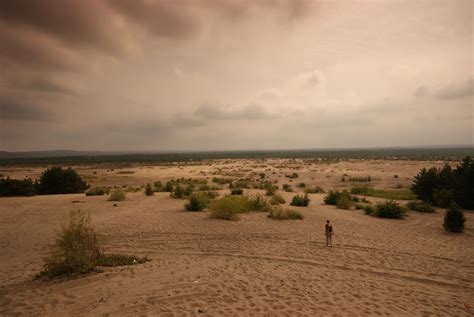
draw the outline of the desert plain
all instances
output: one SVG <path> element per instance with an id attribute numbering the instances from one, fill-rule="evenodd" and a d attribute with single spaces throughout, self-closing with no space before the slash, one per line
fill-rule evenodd
<path id="1" fill-rule="evenodd" d="M 442 227 L 444 208 L 430 214 L 411 212 L 404 220 L 382 219 L 368 216 L 361 210 L 341 210 L 323 203 L 324 193 L 309 194 L 311 201 L 308 207 L 292 207 L 305 215 L 303 220 L 272 220 L 264 213 L 244 213 L 238 222 L 209 218 L 209 212 L 189 212 L 184 209 L 185 200 L 172 198 L 165 192 L 146 197 L 142 188 L 146 184 L 180 177 L 206 179 L 211 186 L 213 177 L 239 178 L 256 177 L 263 172 L 266 180 L 278 183 L 279 191 L 288 205 L 294 195 L 304 191 L 296 185 L 303 181 L 308 186 L 320 186 L 325 189 L 349 189 L 360 184 L 341 180 L 341 176 L 371 177 L 370 186 L 383 189 L 407 188 L 421 168 L 444 165 L 441 161 L 380 160 L 352 160 L 336 162 L 322 162 L 306 160 L 263 159 L 257 160 L 234 159 L 155 165 L 84 165 L 72 167 L 92 186 L 105 186 L 138 189 L 127 193 L 126 201 L 116 203 L 107 200 L 107 196 L 88 196 L 77 194 L 0 198 L 0 315 L 5 316 L 378 316 L 474 316 L 474 213 L 466 211 L 466 231 L 462 234 L 447 234 Z M 149 257 L 151 261 L 130 266 L 105 268 L 104 272 L 53 280 L 40 280 L 33 278 L 41 269 L 43 261 L 70 211 L 77 209 L 91 213 L 93 227 L 103 237 L 105 252 L 132 254 Z M 2 167 L 0 173 L 13 178 L 38 177 L 46 167 L 13 167 Z M 334 227 L 333 248 L 325 247 L 324 226 L 329 219 Z M 244 195 L 265 194 L 263 190 L 245 189 Z M 294 192 L 286 192 L 280 189 L 284 183 L 292 185 Z M 228 187 L 218 190 L 221 196 L 230 192 Z M 285 175 L 298 172 L 298 178 L 290 179 Z M 384 199 L 367 197 L 373 204 Z"/>

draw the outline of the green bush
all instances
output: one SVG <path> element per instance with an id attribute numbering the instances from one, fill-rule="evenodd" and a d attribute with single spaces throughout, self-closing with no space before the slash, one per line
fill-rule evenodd
<path id="1" fill-rule="evenodd" d="M 206 193 L 198 192 L 199 193 L 194 193 L 189 196 L 188 199 L 188 203 L 185 204 L 185 209 L 188 211 L 201 211 L 205 209 L 209 203 L 211 199 Z"/>
<path id="2" fill-rule="evenodd" d="M 405 206 L 411 210 L 419 212 L 432 213 L 436 212 L 435 211 L 435 210 L 432 206 L 432 205 L 426 202 L 420 201 L 411 201 Z"/>
<path id="3" fill-rule="evenodd" d="M 289 192 L 293 192 L 292 186 L 288 184 L 283 184 L 282 187 L 284 191 Z"/>
<path id="4" fill-rule="evenodd" d="M 84 192 L 88 187 L 85 181 L 78 175 L 76 171 L 70 168 L 64 169 L 61 167 L 53 167 L 44 171 L 35 185 L 36 193 L 45 195 L 50 194 L 56 194 L 79 193 Z"/>
<path id="5" fill-rule="evenodd" d="M 262 196 L 258 194 L 256 195 L 248 198 L 248 208 L 247 206 L 248 211 L 250 211 L 267 212 L 271 210 L 271 207 L 269 202 Z"/>
<path id="6" fill-rule="evenodd" d="M 276 220 L 284 220 L 288 219 L 295 220 L 301 220 L 305 217 L 300 212 L 286 208 L 287 209 L 281 208 L 275 208 L 270 211 L 268 218 L 270 218 Z"/>
<path id="7" fill-rule="evenodd" d="M 389 200 L 382 203 L 377 203 L 375 207 L 374 212 L 370 215 L 382 218 L 401 219 L 403 219 L 406 213 L 405 209 L 396 202 L 397 201 L 391 200 Z"/>
<path id="8" fill-rule="evenodd" d="M 28 178 L 23 180 L 12 179 L 8 178 L 0 178 L 0 197 L 15 196 L 32 196 L 36 193 L 34 185 L 32 180 Z"/>
<path id="9" fill-rule="evenodd" d="M 139 264 L 146 263 L 144 262 L 151 261 L 146 257 L 138 257 L 133 255 L 111 254 L 100 254 L 96 264 L 97 266 L 110 267 L 130 265 Z"/>
<path id="10" fill-rule="evenodd" d="M 330 190 L 326 196 L 324 198 L 324 203 L 330 205 L 337 205 L 338 200 L 342 198 L 340 197 L 345 197 L 350 200 L 351 200 L 351 197 L 348 191 L 346 190 L 341 191 L 335 190 Z"/>
<path id="11" fill-rule="evenodd" d="M 292 199 L 291 205 L 296 206 L 302 206 L 307 207 L 309 204 L 310 200 L 307 194 L 304 195 L 304 196 L 297 194 L 299 195 L 294 196 Z"/>
<path id="12" fill-rule="evenodd" d="M 280 195 L 276 194 L 270 197 L 270 204 L 273 205 L 285 204 L 286 202 L 284 198 Z"/>
<path id="13" fill-rule="evenodd" d="M 145 188 L 145 195 L 148 196 L 153 196 L 155 191 L 151 184 L 147 184 Z"/>
<path id="14" fill-rule="evenodd" d="M 153 186 L 155 190 L 155 192 L 160 192 L 164 191 L 165 187 L 164 189 L 163 185 L 161 181 L 155 181 L 153 184 Z"/>
<path id="15" fill-rule="evenodd" d="M 209 209 L 211 210 L 211 217 L 216 218 L 230 220 L 238 220 L 239 218 L 238 214 L 246 212 L 254 211 L 258 211 L 263 212 L 271 210 L 271 207 L 264 197 L 259 195 L 253 197 L 239 196 L 235 196 L 229 195 L 221 198 L 217 200 L 212 201 L 209 205 Z"/>
<path id="16" fill-rule="evenodd" d="M 265 186 L 266 191 L 266 195 L 269 196 L 273 196 L 278 188 L 278 186 L 276 185 L 272 185 L 274 184 L 267 183 Z"/>
<path id="17" fill-rule="evenodd" d="M 233 188 L 231 191 L 231 195 L 243 195 L 243 189 L 241 188 Z"/>
<path id="18" fill-rule="evenodd" d="M 371 215 L 375 213 L 375 208 L 369 205 L 365 205 L 361 206 L 364 211 L 366 215 Z"/>
<path id="19" fill-rule="evenodd" d="M 119 189 L 115 189 L 110 195 L 108 200 L 111 201 L 124 201 L 126 198 L 126 193 Z"/>
<path id="20" fill-rule="evenodd" d="M 188 196 L 192 194 L 192 187 L 190 186 L 184 187 L 181 185 L 177 185 L 174 189 L 174 191 L 169 195 L 173 198 L 178 199 L 184 199 L 188 197 Z"/>
<path id="21" fill-rule="evenodd" d="M 362 186 L 357 187 L 353 187 L 350 193 L 355 194 L 375 197 L 387 199 L 398 200 L 413 200 L 417 197 L 412 193 L 410 189 L 405 188 L 388 190 L 382 189 L 375 189 L 370 187 Z"/>
<path id="22" fill-rule="evenodd" d="M 464 224 L 466 220 L 466 219 L 463 212 L 454 204 L 451 205 L 451 206 L 446 212 L 444 219 L 443 227 L 447 232 L 462 233 L 464 230 Z"/>
<path id="23" fill-rule="evenodd" d="M 107 187 L 95 187 L 90 189 L 84 194 L 87 196 L 100 196 L 107 195 L 110 193 L 110 189 Z"/>
<path id="24" fill-rule="evenodd" d="M 46 276 L 51 277 L 81 273 L 86 273 L 92 271 L 96 265 L 101 254 L 99 241 L 95 232 L 90 224 L 91 220 L 89 215 L 78 210 L 70 212 L 70 219 L 69 224 L 64 226 L 59 234 L 54 246 L 52 247 L 50 256 L 45 258 L 43 270 L 40 272 L 40 276 Z"/>
<path id="25" fill-rule="evenodd" d="M 433 202 L 436 206 L 443 207 L 449 207 L 455 200 L 455 193 L 453 189 L 439 189 L 441 190 L 436 189 L 433 194 Z"/>
<path id="26" fill-rule="evenodd" d="M 298 187 L 301 188 L 305 188 L 306 187 L 306 183 L 302 182 L 298 184 Z"/>

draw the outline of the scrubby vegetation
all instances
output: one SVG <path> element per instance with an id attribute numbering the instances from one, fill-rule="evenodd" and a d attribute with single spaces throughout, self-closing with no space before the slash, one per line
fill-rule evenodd
<path id="1" fill-rule="evenodd" d="M 276 220 L 284 220 L 288 219 L 295 220 L 301 220 L 304 218 L 303 214 L 298 211 L 286 208 L 277 207 L 277 208 L 272 209 L 267 217 Z"/>
<path id="2" fill-rule="evenodd" d="M 126 198 L 126 193 L 119 189 L 117 189 L 112 192 L 111 192 L 108 200 L 111 201 L 124 201 Z"/>
<path id="3" fill-rule="evenodd" d="M 350 210 L 353 205 L 354 202 L 351 196 L 349 195 L 341 195 L 337 198 L 336 203 L 336 207 L 339 209 L 345 209 Z"/>
<path id="4" fill-rule="evenodd" d="M 91 272 L 98 266 L 115 266 L 142 263 L 148 260 L 147 258 L 140 258 L 133 256 L 115 255 L 107 255 L 102 252 L 98 237 L 91 225 L 91 219 L 89 215 L 79 210 L 70 212 L 70 220 L 68 224 L 63 226 L 54 244 L 51 248 L 50 255 L 44 259 L 44 263 L 42 271 L 36 277 L 45 276 L 51 278 L 60 276 L 81 274 Z"/>
<path id="5" fill-rule="evenodd" d="M 153 196 L 155 191 L 151 184 L 147 184 L 145 187 L 145 195 L 148 196 Z"/>
<path id="6" fill-rule="evenodd" d="M 411 210 L 419 212 L 429 213 L 433 213 L 436 211 L 435 210 L 432 205 L 426 202 L 420 201 L 411 201 L 405 206 Z"/>
<path id="7" fill-rule="evenodd" d="M 212 201 L 209 206 L 211 213 L 210 217 L 228 220 L 239 220 L 239 214 L 242 213 L 254 211 L 263 212 L 267 212 L 271 210 L 271 207 L 269 203 L 263 196 L 257 195 L 253 197 L 239 196 L 235 196 L 229 195 L 221 198 L 217 200 Z"/>
<path id="8" fill-rule="evenodd" d="M 292 199 L 291 205 L 294 206 L 302 206 L 306 207 L 309 205 L 310 199 L 308 195 L 307 194 L 303 195 L 305 196 L 297 194 L 299 195 L 294 196 Z"/>
<path id="9" fill-rule="evenodd" d="M 304 191 L 305 193 L 310 194 L 321 193 L 325 193 L 324 189 L 320 186 L 315 186 L 313 187 L 306 187 Z"/>
<path id="10" fill-rule="evenodd" d="M 243 195 L 243 189 L 241 188 L 235 188 L 231 189 L 231 195 Z"/>
<path id="11" fill-rule="evenodd" d="M 298 173 L 294 172 L 291 174 L 284 175 L 288 178 L 293 179 L 294 179 L 299 177 Z"/>
<path id="12" fill-rule="evenodd" d="M 293 192 L 292 186 L 288 184 L 283 184 L 282 187 L 284 191 L 289 192 Z"/>
<path id="13" fill-rule="evenodd" d="M 173 198 L 178 199 L 184 199 L 191 195 L 193 191 L 191 186 L 187 186 L 185 187 L 181 185 L 177 185 L 174 189 L 174 191 L 169 195 Z"/>
<path id="14" fill-rule="evenodd" d="M 348 191 L 344 190 L 343 191 L 335 190 L 330 190 L 323 200 L 325 204 L 332 205 L 336 205 L 338 200 L 340 197 L 345 196 L 349 197 L 350 200 L 350 195 Z"/>
<path id="15" fill-rule="evenodd" d="M 78 175 L 76 171 L 70 168 L 64 169 L 61 167 L 53 167 L 44 171 L 35 185 L 36 192 L 43 195 L 52 194 L 56 194 L 79 193 L 84 192 L 88 187 L 85 181 Z"/>
<path id="16" fill-rule="evenodd" d="M 441 207 L 448 207 L 454 202 L 463 208 L 470 209 L 474 209 L 474 161 L 469 157 L 465 157 L 453 170 L 448 164 L 440 169 L 434 167 L 429 169 L 423 168 L 415 178 L 411 188 L 418 198 L 425 201 Z"/>
<path id="17" fill-rule="evenodd" d="M 267 183 L 266 188 L 265 186 L 266 191 L 266 195 L 269 196 L 273 196 L 278 188 L 278 186 L 276 185 L 272 185 L 274 184 Z"/>
<path id="18" fill-rule="evenodd" d="M 270 204 L 273 205 L 285 204 L 286 202 L 284 198 L 281 195 L 275 194 L 270 197 Z"/>
<path id="19" fill-rule="evenodd" d="M 457 205 L 453 203 L 450 207 L 446 212 L 444 219 L 443 227 L 447 232 L 462 233 L 464 230 L 464 224 L 466 220 L 466 219 L 463 212 L 459 209 Z"/>
<path id="20" fill-rule="evenodd" d="M 110 189 L 107 187 L 102 186 L 100 187 L 94 187 L 88 190 L 85 194 L 87 196 L 100 196 L 107 195 L 110 193 Z"/>
<path id="21" fill-rule="evenodd" d="M 365 177 L 349 177 L 349 181 L 354 182 L 370 182 L 372 181 L 371 176 L 367 176 Z"/>
<path id="22" fill-rule="evenodd" d="M 185 204 L 185 209 L 188 211 L 201 211 L 205 209 L 207 207 L 209 203 L 215 196 L 211 194 L 204 192 L 198 192 L 191 194 L 188 198 L 188 203 Z"/>
<path id="23" fill-rule="evenodd" d="M 388 200 L 382 203 L 377 203 L 374 208 L 370 206 L 366 206 L 363 211 L 372 216 L 383 218 L 399 219 L 403 219 L 406 214 L 406 210 L 395 201 L 393 200 Z"/>
<path id="24" fill-rule="evenodd" d="M 8 178 L 0 178 L 0 197 L 15 196 L 32 196 L 36 194 L 35 188 L 32 180 L 28 178 L 23 180 L 12 179 Z"/>
<path id="25" fill-rule="evenodd" d="M 369 187 L 363 186 L 358 187 L 353 187 L 351 190 L 351 194 L 355 194 L 375 197 L 387 199 L 400 200 L 413 200 L 417 197 L 412 193 L 410 189 L 405 188 L 399 189 L 393 189 L 389 190 L 381 189 L 377 189 Z"/>

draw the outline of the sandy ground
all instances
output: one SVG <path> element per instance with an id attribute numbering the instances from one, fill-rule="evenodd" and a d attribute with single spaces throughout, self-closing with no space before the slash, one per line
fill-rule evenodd
<path id="1" fill-rule="evenodd" d="M 305 216 L 304 221 L 276 221 L 268 219 L 264 213 L 245 214 L 236 222 L 210 219 L 207 212 L 184 212 L 184 200 L 171 199 L 166 192 L 149 197 L 139 192 L 127 194 L 127 200 L 115 206 L 104 197 L 87 197 L 82 194 L 40 196 L 25 198 L 0 198 L 0 315 L 40 315 L 57 316 L 68 315 L 231 316 L 449 316 L 474 316 L 474 213 L 466 213 L 467 229 L 463 235 L 445 234 L 441 226 L 444 212 L 441 208 L 434 214 L 410 213 L 405 220 L 388 220 L 373 218 L 355 210 L 340 210 L 322 203 L 323 194 L 312 194 L 309 208 L 297 207 Z M 280 185 L 289 181 L 285 174 L 297 171 L 301 176 L 292 183 L 305 182 L 309 185 L 320 185 L 326 189 L 350 187 L 351 183 L 341 182 L 341 175 L 371 176 L 375 187 L 390 188 L 409 185 L 413 176 L 424 166 L 440 166 L 442 162 L 378 161 L 320 164 L 282 161 L 220 161 L 200 166 L 134 166 L 111 171 L 111 167 L 77 167 L 78 171 L 93 185 L 141 186 L 150 181 L 175 177 L 207 177 L 266 172 L 268 178 L 278 180 Z M 126 253 L 150 257 L 152 261 L 139 265 L 106 269 L 104 273 L 91 274 L 80 278 L 44 282 L 33 279 L 58 231 L 71 209 L 81 209 L 91 213 L 94 227 L 106 237 L 105 249 L 109 252 Z M 0 172 L 13 177 L 38 176 L 42 169 L 8 168 Z M 335 232 L 333 249 L 324 246 L 323 225 L 328 218 L 332 221 Z M 295 194 L 280 191 L 287 201 Z M 122 170 L 133 171 L 133 174 L 118 174 Z"/>

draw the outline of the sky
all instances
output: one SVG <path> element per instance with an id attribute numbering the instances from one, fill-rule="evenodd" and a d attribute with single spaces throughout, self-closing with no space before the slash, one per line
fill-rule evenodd
<path id="1" fill-rule="evenodd" d="M 361 1 L 275 0 L 17 0 L 0 2 L 0 150 L 17 151 L 68 149 L 81 150 L 175 151 L 380 147 L 430 145 L 474 144 L 473 0 L 455 0 Z"/>

